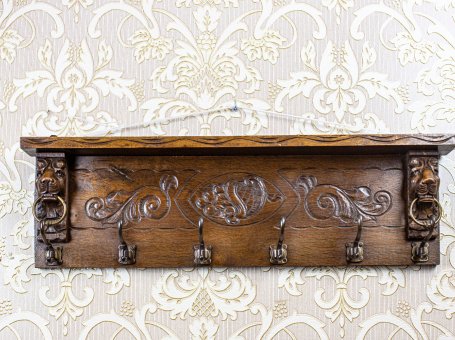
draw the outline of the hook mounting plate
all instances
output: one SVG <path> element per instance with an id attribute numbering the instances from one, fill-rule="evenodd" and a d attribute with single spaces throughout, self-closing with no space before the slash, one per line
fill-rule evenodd
<path id="1" fill-rule="evenodd" d="M 364 253 L 363 242 L 358 242 L 357 244 L 353 242 L 351 243 L 347 243 L 346 246 L 346 258 L 347 262 L 354 263 L 359 263 L 363 261 L 364 259 Z"/>
<path id="2" fill-rule="evenodd" d="M 52 267 L 56 266 L 60 266 L 63 262 L 63 248 L 59 246 L 54 246 L 50 245 L 46 247 L 45 256 L 47 265 Z"/>
<path id="3" fill-rule="evenodd" d="M 273 264 L 280 265 L 285 264 L 288 262 L 287 255 L 287 246 L 286 244 L 282 244 L 281 248 L 277 248 L 277 246 L 270 245 L 269 251 L 270 259 L 270 263 Z"/>
<path id="4" fill-rule="evenodd" d="M 118 249 L 118 262 L 123 265 L 128 265 L 135 264 L 136 260 L 136 252 L 137 248 L 136 245 L 119 244 Z"/>
<path id="5" fill-rule="evenodd" d="M 412 254 L 411 258 L 414 263 L 424 263 L 429 261 L 429 245 L 427 241 L 423 244 L 420 242 L 412 242 L 411 246 L 412 248 L 411 254 Z"/>

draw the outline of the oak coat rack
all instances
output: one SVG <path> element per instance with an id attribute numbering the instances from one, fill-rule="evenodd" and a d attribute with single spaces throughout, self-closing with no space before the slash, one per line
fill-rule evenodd
<path id="1" fill-rule="evenodd" d="M 308 135 L 302 136 L 182 137 L 113 137 L 93 138 L 53 137 L 21 137 L 21 146 L 29 155 L 36 156 L 36 188 L 33 212 L 36 219 L 35 258 L 36 267 L 188 267 L 196 265 L 227 266 L 268 266 L 272 264 L 296 266 L 392 265 L 439 264 L 439 225 L 442 209 L 437 200 L 439 186 L 438 159 L 455 148 L 455 135 Z"/>

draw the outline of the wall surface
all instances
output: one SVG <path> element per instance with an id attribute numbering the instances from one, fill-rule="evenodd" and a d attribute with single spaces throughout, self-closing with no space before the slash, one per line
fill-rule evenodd
<path id="1" fill-rule="evenodd" d="M 379 1 L 329 0 L 300 2 L 289 0 L 58 0 L 2 0 L 0 6 L 0 185 L 0 339 L 386 339 L 455 339 L 455 221 L 453 204 L 455 197 L 455 153 L 440 160 L 441 198 L 445 211 L 442 223 L 441 265 L 434 268 L 333 268 L 132 270 L 128 269 L 38 270 L 34 268 L 31 206 L 33 199 L 34 161 L 17 148 L 20 135 L 98 136 L 110 133 L 129 135 L 191 135 L 392 132 L 396 133 L 455 132 L 455 0 L 385 0 Z M 224 110 L 236 98 L 240 111 Z"/>

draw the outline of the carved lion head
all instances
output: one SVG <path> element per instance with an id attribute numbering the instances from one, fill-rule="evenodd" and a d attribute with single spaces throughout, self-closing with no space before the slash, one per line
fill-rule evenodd
<path id="1" fill-rule="evenodd" d="M 65 171 L 66 163 L 64 159 L 56 158 L 55 159 L 49 158 L 39 158 L 37 161 L 37 170 L 36 187 L 39 195 L 46 194 L 58 194 L 62 192 L 65 188 Z"/>
<path id="2" fill-rule="evenodd" d="M 414 198 L 418 198 L 418 203 L 433 203 L 433 199 L 437 196 L 440 180 L 438 173 L 438 160 L 434 157 L 416 157 L 411 159 L 409 163 L 410 169 L 410 192 L 415 194 Z"/>

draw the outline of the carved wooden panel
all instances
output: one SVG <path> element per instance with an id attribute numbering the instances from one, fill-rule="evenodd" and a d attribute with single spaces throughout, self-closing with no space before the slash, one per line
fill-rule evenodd
<path id="1" fill-rule="evenodd" d="M 255 265 L 268 265 L 267 248 L 278 239 L 278 221 L 283 216 L 287 218 L 285 240 L 289 248 L 289 262 L 293 264 L 292 255 L 304 253 L 309 265 L 318 265 L 318 258 L 307 247 L 314 243 L 313 234 L 325 239 L 325 244 L 319 246 L 318 252 L 325 251 L 335 259 L 333 243 L 340 242 L 337 264 L 345 264 L 344 243 L 355 240 L 356 220 L 362 215 L 366 230 L 364 234 L 367 238 L 371 230 L 379 229 L 386 233 L 399 228 L 403 237 L 405 220 L 403 203 L 401 199 L 403 182 L 403 163 L 401 158 L 386 156 L 359 157 L 331 156 L 242 157 L 241 164 L 236 156 L 216 157 L 193 156 L 179 157 L 96 157 L 84 156 L 75 158 L 70 169 L 71 176 L 70 185 L 73 194 L 70 213 L 73 241 L 65 247 L 65 263 L 70 266 L 73 259 L 72 250 L 78 253 L 76 260 L 89 266 L 117 266 L 117 222 L 124 221 L 123 235 L 126 242 L 137 246 L 136 266 L 165 266 L 192 265 L 192 246 L 198 242 L 197 225 L 199 217 L 205 217 L 205 242 L 213 246 L 213 265 L 242 265 L 242 258 L 249 253 Z M 385 250 L 382 255 L 364 259 L 366 263 L 388 259 L 390 265 L 394 262 Z M 379 245 L 373 241 L 365 247 L 372 252 Z M 166 251 L 178 248 L 180 252 L 165 257 Z M 261 244 L 255 239 L 259 233 L 264 239 Z M 94 250 L 99 254 L 110 254 L 102 257 L 94 255 Z M 100 244 L 99 237 L 107 241 Z M 382 180 L 383 176 L 390 179 L 386 182 Z M 384 240 L 384 248 L 389 240 Z M 79 246 L 84 243 L 84 250 Z"/>
<path id="2" fill-rule="evenodd" d="M 180 150 L 176 146 L 183 140 L 156 138 L 155 143 L 163 148 L 152 147 L 154 139 L 133 139 L 123 143 L 126 148 L 123 152 L 109 139 L 93 139 L 90 148 L 77 147 L 77 143 L 88 144 L 87 139 L 48 139 L 48 144 L 42 139 L 23 139 L 23 147 L 31 153 L 44 148 L 57 151 L 55 144 L 66 154 L 68 178 L 68 215 L 72 241 L 63 244 L 63 267 L 115 267 L 119 266 L 152 267 L 183 267 L 205 262 L 215 266 L 269 266 L 271 249 L 276 249 L 280 234 L 280 221 L 284 221 L 282 242 L 286 247 L 287 260 L 274 262 L 293 266 L 390 265 L 435 264 L 439 263 L 439 237 L 426 242 L 425 229 L 413 224 L 408 214 L 410 202 L 418 197 L 414 212 L 418 222 L 429 213 L 420 211 L 429 194 L 437 198 L 438 185 L 437 164 L 440 152 L 447 152 L 454 138 L 446 136 L 412 138 L 407 136 L 408 146 L 399 138 L 388 137 L 364 139 L 371 149 L 369 154 L 359 146 L 359 137 L 328 138 L 302 136 L 300 146 L 295 138 L 260 137 L 241 148 L 234 139 L 221 138 L 205 139 L 197 137 L 186 139 Z M 199 230 L 203 231 L 204 246 L 210 247 L 210 262 L 195 261 L 195 254 L 208 255 L 200 245 Z M 45 268 L 45 245 L 38 242 L 36 246 L 36 266 Z M 358 245 L 359 240 L 362 244 L 361 254 L 350 248 L 351 260 L 347 261 L 347 248 Z M 425 248 L 427 258 L 416 261 L 414 251 Z M 203 140 L 210 145 L 230 145 L 222 151 L 201 145 Z M 424 240 L 422 247 L 412 248 L 411 240 Z M 255 143 L 263 143 L 265 154 Z M 276 142 L 289 144 L 286 148 Z M 201 155 L 205 149 L 209 155 Z"/>

